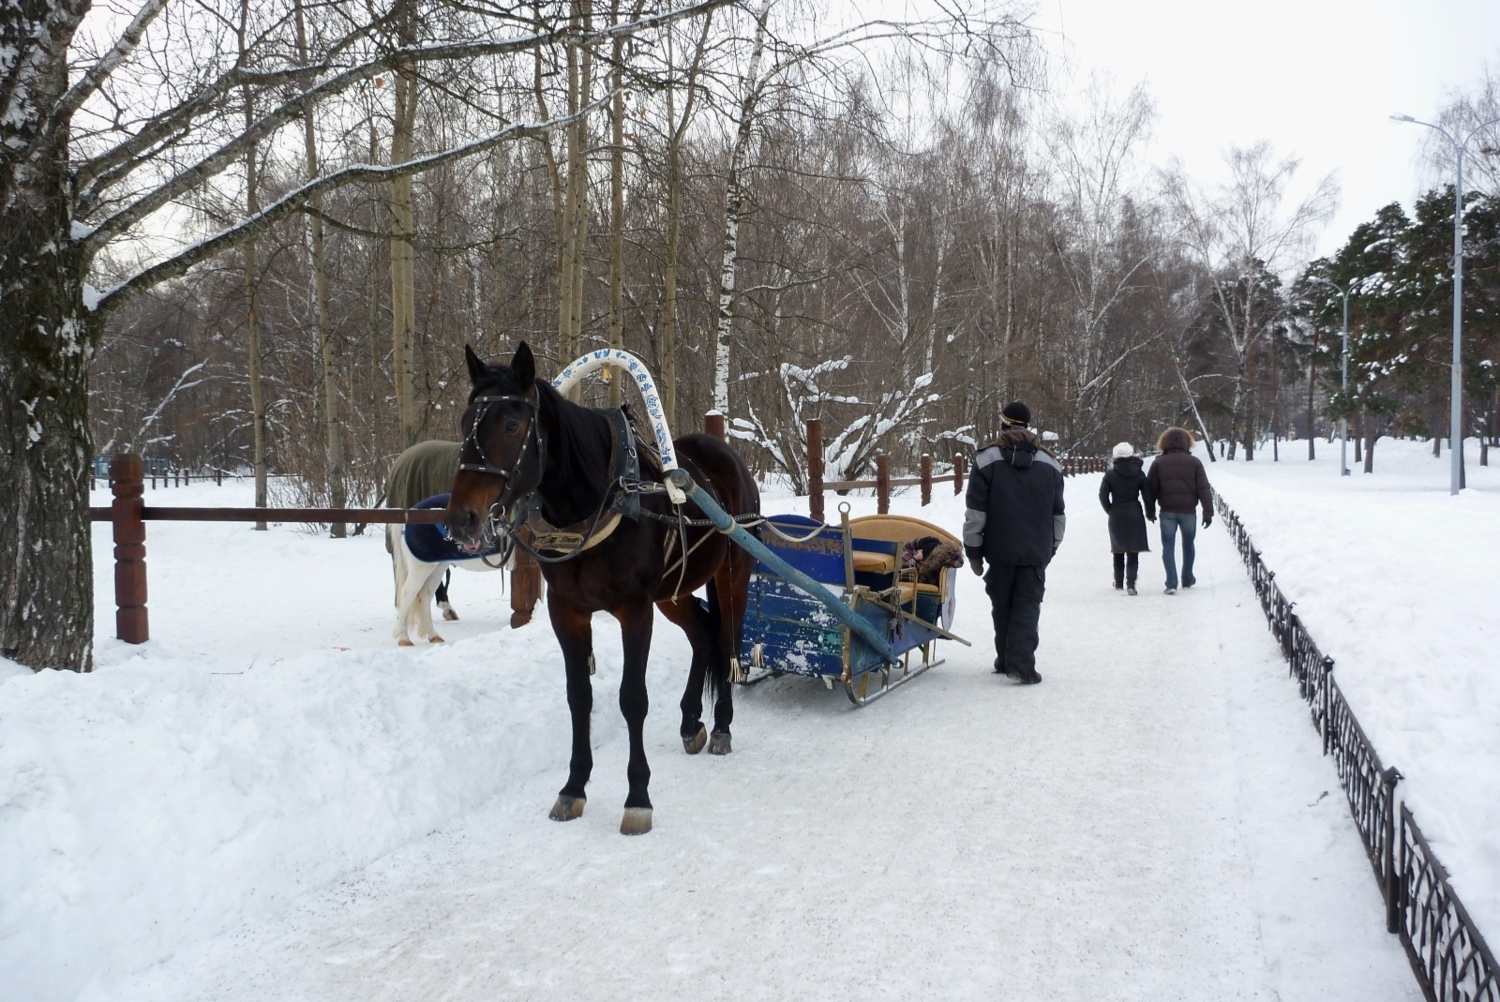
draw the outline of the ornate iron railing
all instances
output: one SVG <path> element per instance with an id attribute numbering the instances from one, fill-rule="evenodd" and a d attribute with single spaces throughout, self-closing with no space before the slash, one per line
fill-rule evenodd
<path id="1" fill-rule="evenodd" d="M 1500 967 L 1447 881 L 1447 873 L 1432 852 L 1406 805 L 1400 804 L 1400 829 L 1398 838 L 1396 785 L 1402 775 L 1393 767 L 1385 767 L 1332 676 L 1335 662 L 1319 650 L 1275 581 L 1239 517 L 1215 491 L 1214 498 L 1219 517 L 1241 554 L 1272 634 L 1276 638 L 1323 741 L 1325 755 L 1332 755 L 1359 834 L 1387 905 L 1387 930 L 1400 936 L 1425 997 L 1433 1002 L 1500 1002 Z"/>

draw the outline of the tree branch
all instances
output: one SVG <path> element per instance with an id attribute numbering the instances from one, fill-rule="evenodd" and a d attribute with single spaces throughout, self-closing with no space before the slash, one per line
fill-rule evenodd
<path id="1" fill-rule="evenodd" d="M 96 307 L 103 315 L 116 310 L 156 284 L 183 274 L 196 263 L 248 240 L 299 210 L 307 199 L 357 182 L 383 182 L 428 171 L 483 152 L 510 140 L 542 136 L 571 123 L 595 110 L 613 96 L 607 93 L 574 114 L 538 124 L 512 125 L 493 135 L 441 152 L 390 166 L 356 165 L 324 175 L 305 184 L 272 203 L 253 216 L 150 267 L 103 294 Z"/>
<path id="2" fill-rule="evenodd" d="M 312 106 L 384 71 L 409 64 L 518 53 L 556 42 L 576 33 L 580 45 L 607 40 L 706 13 L 733 0 L 704 0 L 679 10 L 589 32 L 578 32 L 566 27 L 534 35 L 497 42 L 467 42 L 400 49 L 339 74 L 289 99 L 222 147 L 106 219 L 85 240 L 84 254 L 92 258 L 109 240 L 241 159 L 252 146 L 284 125 L 301 117 Z"/>
<path id="3" fill-rule="evenodd" d="M 145 31 L 166 6 L 168 0 L 146 0 L 112 48 L 66 92 L 54 107 L 49 117 L 48 131 L 53 133 L 60 123 L 67 123 L 79 106 L 100 87 L 117 66 L 133 52 Z"/>

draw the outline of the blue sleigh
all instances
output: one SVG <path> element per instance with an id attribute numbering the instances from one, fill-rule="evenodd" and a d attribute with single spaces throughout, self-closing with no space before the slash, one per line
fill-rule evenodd
<path id="1" fill-rule="evenodd" d="M 773 515 L 759 533 L 759 542 L 792 567 L 823 587 L 824 595 L 811 595 L 759 559 L 755 567 L 741 640 L 740 663 L 750 668 L 743 680 L 748 684 L 787 674 L 820 677 L 830 689 L 839 680 L 856 706 L 871 702 L 942 662 L 935 656 L 938 640 L 966 641 L 950 632 L 954 611 L 957 568 L 943 568 L 936 584 L 916 582 L 914 569 L 900 566 L 905 543 L 930 536 L 958 544 L 953 534 L 924 520 L 899 516 L 870 516 L 849 520 L 846 509 L 840 525 L 825 525 L 800 515 Z M 829 597 L 835 597 L 885 639 L 887 650 L 880 651 L 828 609 Z M 913 665 L 913 652 L 921 656 Z"/>

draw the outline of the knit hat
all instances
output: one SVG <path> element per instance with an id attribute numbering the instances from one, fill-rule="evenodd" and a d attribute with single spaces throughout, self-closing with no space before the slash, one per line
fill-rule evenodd
<path id="1" fill-rule="evenodd" d="M 1019 425 L 1025 427 L 1031 424 L 1031 413 L 1029 407 L 1021 401 L 1015 401 L 1004 407 L 1001 413 L 1003 425 Z"/>
<path id="2" fill-rule="evenodd" d="M 1121 442 L 1114 447 L 1112 454 L 1114 459 L 1130 458 L 1136 454 L 1134 448 L 1129 442 Z"/>

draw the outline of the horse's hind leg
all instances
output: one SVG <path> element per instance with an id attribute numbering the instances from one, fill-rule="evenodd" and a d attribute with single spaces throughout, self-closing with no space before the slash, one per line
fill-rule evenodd
<path id="1" fill-rule="evenodd" d="M 692 658 L 688 680 L 680 704 L 682 715 L 680 733 L 687 754 L 699 754 L 708 740 L 708 734 L 702 720 L 704 681 L 706 669 L 713 654 L 713 638 L 709 614 L 694 595 L 685 595 L 674 602 L 664 601 L 657 604 L 665 616 L 684 631 L 692 648 Z"/>
<path id="2" fill-rule="evenodd" d="M 592 702 L 589 661 L 592 650 L 592 625 L 590 613 L 575 608 L 552 591 L 548 601 L 549 616 L 564 657 L 567 685 L 567 696 L 572 726 L 572 748 L 568 781 L 562 789 L 549 815 L 554 821 L 569 821 L 582 815 L 586 800 L 585 788 L 590 777 L 593 763 L 590 739 L 590 717 Z"/>
<path id="3" fill-rule="evenodd" d="M 626 720 L 629 737 L 629 761 L 627 769 L 629 788 L 620 830 L 622 834 L 635 835 L 650 832 L 652 825 L 652 808 L 648 791 L 650 772 L 644 749 L 643 730 L 649 704 L 646 683 L 646 670 L 654 621 L 653 605 L 647 600 L 615 610 L 614 615 L 621 622 L 624 660 L 619 700 L 621 710 Z"/>
<path id="4" fill-rule="evenodd" d="M 443 620 L 456 621 L 460 618 L 450 603 L 448 593 L 448 586 L 451 581 L 451 568 L 445 568 L 443 578 L 437 586 L 434 597 L 438 607 L 442 609 Z"/>

